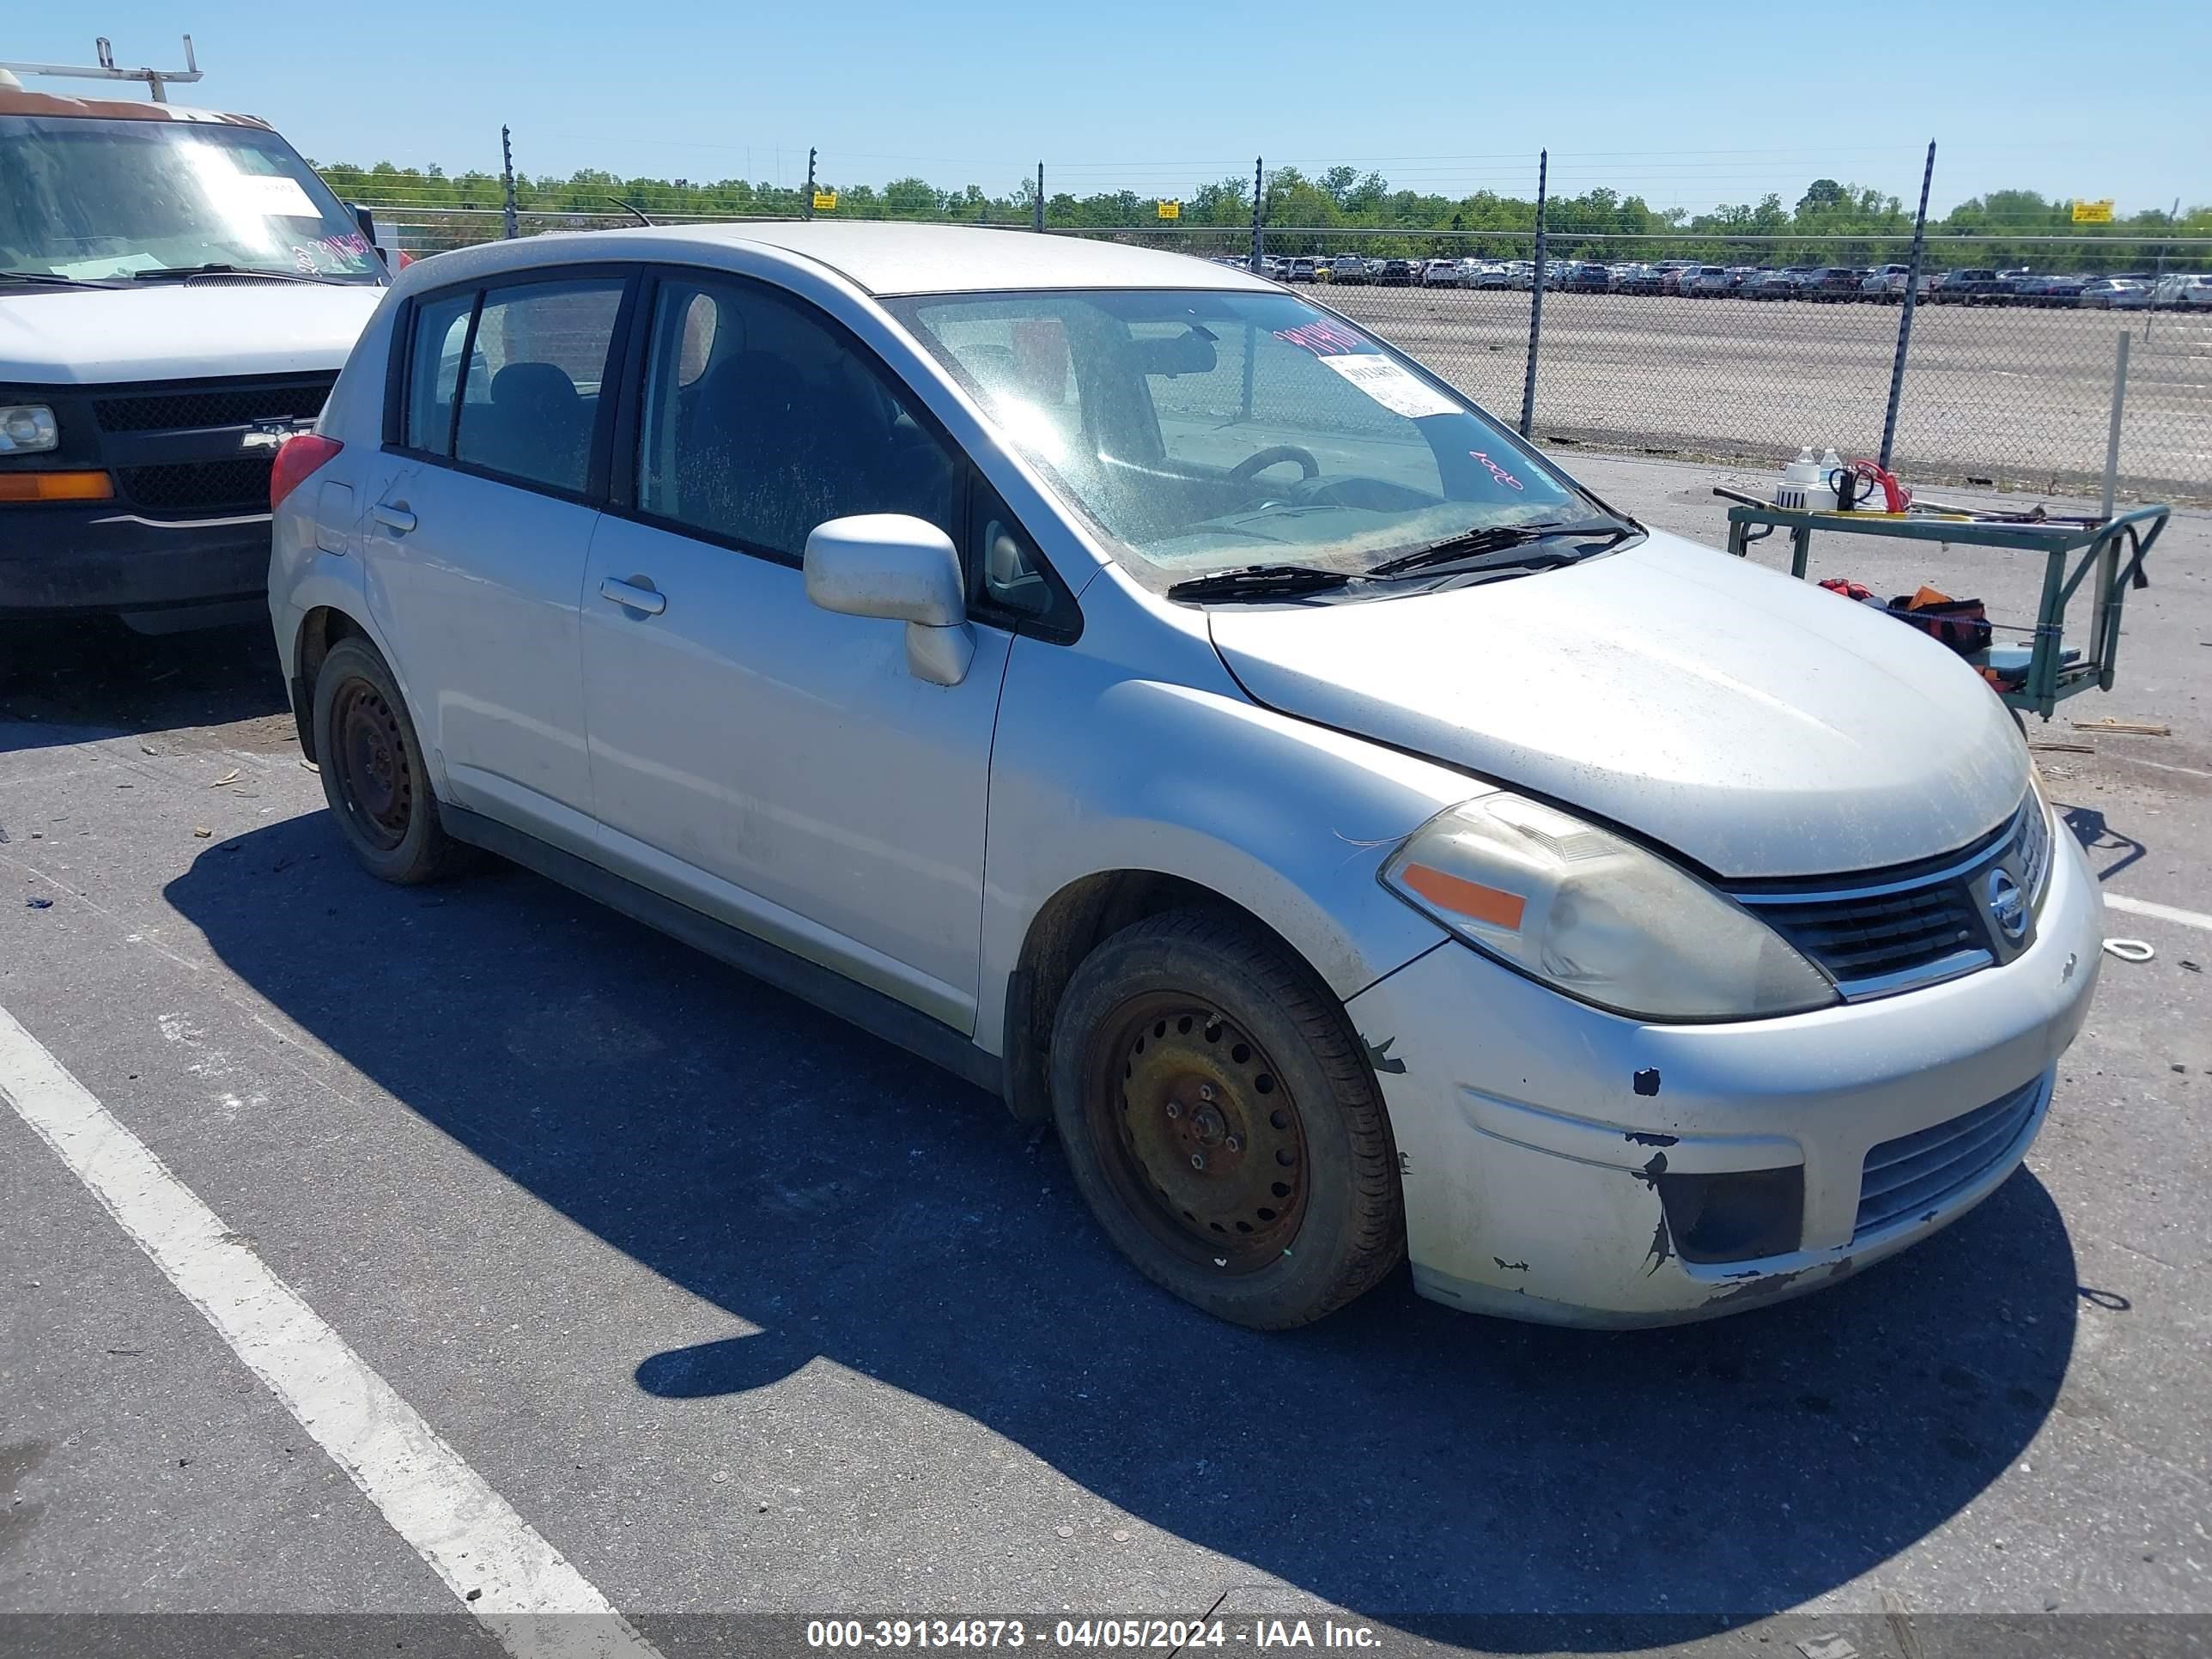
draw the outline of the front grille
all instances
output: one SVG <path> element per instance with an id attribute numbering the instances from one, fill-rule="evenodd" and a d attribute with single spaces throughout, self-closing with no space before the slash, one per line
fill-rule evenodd
<path id="1" fill-rule="evenodd" d="M 2015 1151 L 2035 1115 L 2047 1082 L 2039 1078 L 1986 1105 L 1947 1121 L 1875 1146 L 1865 1156 L 1853 1241 L 1911 1217 L 1928 1218 Z"/>
<path id="2" fill-rule="evenodd" d="M 124 494 L 141 507 L 161 512 L 191 514 L 267 512 L 272 458 L 265 453 L 209 462 L 155 465 L 121 469 L 117 475 Z"/>
<path id="3" fill-rule="evenodd" d="M 1869 981 L 1929 967 L 1964 952 L 1984 949 L 1985 937 L 1979 917 L 1962 885 L 1956 883 L 1879 896 L 1759 906 L 1759 913 L 1799 950 L 1842 982 Z"/>
<path id="4" fill-rule="evenodd" d="M 1729 884 L 1727 890 L 1775 928 L 1802 954 L 1832 977 L 1847 1000 L 1890 994 L 1990 965 L 2025 947 L 2026 939 L 2000 941 L 1984 909 L 1984 884 L 1996 866 L 2005 865 L 2033 902 L 2039 898 L 2050 866 L 2051 836 L 2039 799 L 2032 793 L 2011 820 L 1966 848 L 1920 864 L 1811 884 L 1800 880 L 1755 880 Z"/>
<path id="5" fill-rule="evenodd" d="M 251 425 L 259 420 L 311 420 L 319 416 L 336 377 L 324 375 L 278 383 L 198 383 L 100 398 L 94 403 L 94 416 L 103 432 L 133 433 Z"/>

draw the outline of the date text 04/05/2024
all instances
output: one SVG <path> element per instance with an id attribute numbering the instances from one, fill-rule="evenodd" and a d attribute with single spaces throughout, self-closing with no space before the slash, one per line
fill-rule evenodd
<path id="1" fill-rule="evenodd" d="M 1003 1619 L 818 1620 L 808 1621 L 805 1634 L 809 1647 L 827 1650 L 983 1648 L 1018 1649 L 1034 1644 L 1062 1650 L 1176 1651 L 1185 1648 L 1340 1649 L 1375 1650 L 1382 1644 L 1370 1626 L 1302 1620 L 1132 1619 L 1063 1619 L 1054 1621 Z"/>

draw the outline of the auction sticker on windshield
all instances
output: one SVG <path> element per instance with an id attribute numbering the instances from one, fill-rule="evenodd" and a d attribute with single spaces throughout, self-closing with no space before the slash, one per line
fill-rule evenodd
<path id="1" fill-rule="evenodd" d="M 1318 360 L 1385 408 L 1410 418 L 1462 413 L 1461 408 L 1389 357 L 1371 355 L 1321 356 Z"/>

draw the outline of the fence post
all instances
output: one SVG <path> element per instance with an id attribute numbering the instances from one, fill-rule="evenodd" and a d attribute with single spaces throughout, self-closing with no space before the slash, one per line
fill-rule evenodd
<path id="1" fill-rule="evenodd" d="M 1036 193 L 1034 205 L 1033 231 L 1042 234 L 1045 228 L 1044 165 L 1041 160 L 1037 164 Z"/>
<path id="2" fill-rule="evenodd" d="M 503 240 L 516 240 L 519 235 L 515 183 L 512 161 L 510 129 L 503 123 L 501 130 L 503 198 Z"/>
<path id="3" fill-rule="evenodd" d="M 805 218 L 810 221 L 814 216 L 813 202 L 815 185 L 817 150 L 810 146 L 808 155 L 807 175 L 805 193 L 802 202 L 802 212 Z"/>
<path id="4" fill-rule="evenodd" d="M 1928 149 L 1917 216 L 1906 288 L 1902 300 L 1899 325 L 1878 462 L 1882 470 L 1890 470 L 1913 316 L 1917 308 L 1918 287 L 1924 254 L 1924 234 L 1936 143 L 1931 140 Z"/>
<path id="5" fill-rule="evenodd" d="M 1524 381 L 1524 392 L 1519 427 L 1520 434 L 1527 439 L 1532 434 L 1546 263 L 1546 213 L 1547 173 L 1547 150 L 1540 150 L 1538 197 L 1536 205 L 1531 315 Z"/>
<path id="6" fill-rule="evenodd" d="M 2118 332 L 2107 450 L 2103 481 L 2102 516 L 2108 520 L 2114 513 L 2125 392 L 2130 350 L 2130 331 L 2124 325 Z"/>
<path id="7" fill-rule="evenodd" d="M 1248 268 L 1255 275 L 1261 274 L 1264 268 L 1263 191 L 1264 161 L 1264 157 L 1255 159 L 1255 191 L 1252 212 L 1251 247 Z"/>

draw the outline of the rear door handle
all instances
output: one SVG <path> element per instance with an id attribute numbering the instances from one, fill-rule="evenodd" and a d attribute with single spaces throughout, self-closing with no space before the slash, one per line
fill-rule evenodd
<path id="1" fill-rule="evenodd" d="M 659 616 L 667 608 L 665 596 L 641 579 L 636 581 L 628 581 L 609 577 L 602 580 L 599 588 L 602 597 L 617 605 L 646 616 Z"/>
<path id="2" fill-rule="evenodd" d="M 397 535 L 404 535 L 415 530 L 417 522 L 416 515 L 404 507 L 379 503 L 372 507 L 371 516 L 375 522 Z"/>

